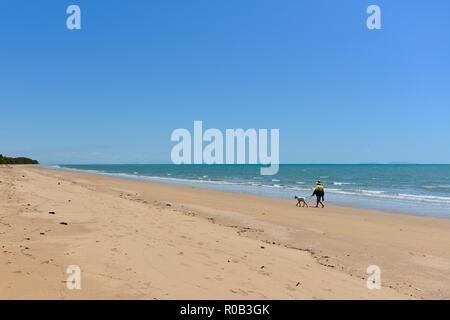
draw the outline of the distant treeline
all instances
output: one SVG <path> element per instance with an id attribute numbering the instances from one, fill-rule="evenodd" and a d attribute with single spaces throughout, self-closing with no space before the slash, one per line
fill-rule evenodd
<path id="1" fill-rule="evenodd" d="M 38 161 L 23 157 L 12 158 L 10 157 L 4 157 L 4 156 L 0 154 L 0 165 L 5 164 L 39 164 L 39 162 Z"/>

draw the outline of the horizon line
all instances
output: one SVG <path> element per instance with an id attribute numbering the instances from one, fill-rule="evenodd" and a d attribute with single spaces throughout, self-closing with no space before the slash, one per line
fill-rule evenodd
<path id="1" fill-rule="evenodd" d="M 63 165 L 61 166 L 70 165 L 163 165 L 186 166 L 200 166 L 204 165 L 211 166 L 234 166 L 232 165 L 241 166 L 266 166 L 271 164 L 175 164 L 167 162 L 163 162 L 145 163 L 141 162 L 135 163 L 129 162 L 125 163 L 126 162 L 122 163 L 40 163 L 40 165 Z M 431 163 L 409 162 L 371 162 L 349 163 L 333 163 L 279 163 L 279 165 L 450 165 L 450 163 Z"/>

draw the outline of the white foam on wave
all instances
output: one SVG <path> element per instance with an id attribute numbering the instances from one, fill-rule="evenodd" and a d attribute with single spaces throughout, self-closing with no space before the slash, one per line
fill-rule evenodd
<path id="1" fill-rule="evenodd" d="M 344 185 L 351 185 L 355 183 L 345 182 L 333 182 L 333 185 L 339 186 Z"/>
<path id="2" fill-rule="evenodd" d="M 376 199 L 376 198 L 381 199 L 396 200 L 431 203 L 440 204 L 450 205 L 450 197 L 435 196 L 425 195 L 417 195 L 411 194 L 395 193 L 389 194 L 384 191 L 368 190 L 355 190 L 349 191 L 337 189 L 328 189 L 328 192 L 342 195 L 355 196 L 361 196 Z"/>
<path id="3" fill-rule="evenodd" d="M 427 185 L 423 186 L 423 188 L 430 189 L 450 189 L 450 185 Z"/>
<path id="4" fill-rule="evenodd" d="M 66 170 L 82 172 L 90 172 L 102 175 L 121 177 L 129 179 L 138 180 L 156 181 L 177 183 L 211 185 L 240 186 L 258 189 L 271 189 L 301 192 L 311 191 L 312 188 L 305 187 L 285 186 L 278 184 L 260 184 L 252 181 L 240 182 L 234 182 L 219 180 L 208 180 L 189 178 L 181 178 L 154 176 L 150 176 L 122 173 L 113 173 L 89 169 L 79 169 L 60 166 L 53 166 Z M 332 194 L 356 197 L 363 197 L 369 199 L 381 199 L 414 202 L 448 205 L 450 206 L 450 197 L 427 195 L 419 195 L 403 193 L 387 193 L 386 191 L 376 190 L 367 190 L 363 189 L 357 190 L 346 190 L 334 188 L 327 188 L 326 191 Z M 301 183 L 297 182 L 297 184 L 305 184 Z"/>
<path id="5" fill-rule="evenodd" d="M 420 195 L 402 194 L 398 194 L 397 198 L 408 200 L 415 200 L 423 202 L 427 202 L 442 203 L 450 204 L 450 197 L 434 196 Z"/>

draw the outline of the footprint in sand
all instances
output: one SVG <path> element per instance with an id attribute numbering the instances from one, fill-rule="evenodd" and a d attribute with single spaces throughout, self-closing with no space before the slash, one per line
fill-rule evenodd
<path id="1" fill-rule="evenodd" d="M 249 294 L 247 292 L 241 289 L 233 290 L 235 289 L 230 289 L 230 293 L 231 291 L 232 293 L 246 296 Z"/>
<path id="2" fill-rule="evenodd" d="M 286 287 L 287 290 L 292 291 L 296 291 L 296 289 L 297 285 L 296 287 L 292 287 L 291 284 L 287 284 Z"/>
<path id="3" fill-rule="evenodd" d="M 261 266 L 259 271 L 257 272 L 265 276 L 270 276 L 271 274 L 270 272 L 264 271 L 265 267 L 266 266 Z"/>

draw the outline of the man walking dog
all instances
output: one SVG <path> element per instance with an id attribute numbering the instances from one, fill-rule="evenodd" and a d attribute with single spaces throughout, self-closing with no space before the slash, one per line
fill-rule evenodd
<path id="1" fill-rule="evenodd" d="M 313 197 L 315 194 L 317 202 L 316 203 L 316 208 L 320 207 L 319 206 L 319 203 L 324 209 L 324 203 L 323 205 L 325 191 L 324 189 L 324 185 L 320 182 L 322 181 L 317 181 L 316 186 L 312 195 Z"/>

